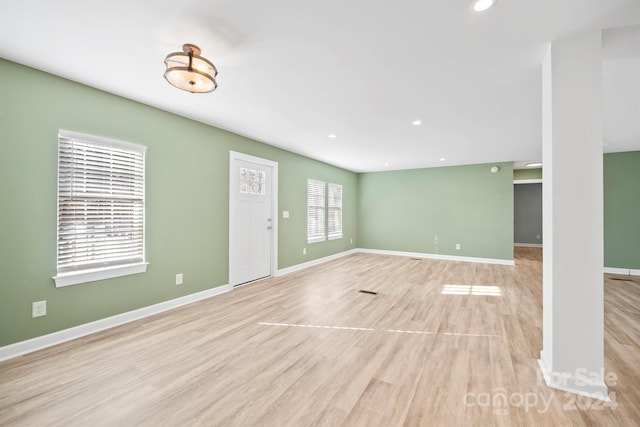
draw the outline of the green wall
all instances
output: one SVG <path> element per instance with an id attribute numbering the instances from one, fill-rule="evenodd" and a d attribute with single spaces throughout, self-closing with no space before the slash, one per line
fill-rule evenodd
<path id="1" fill-rule="evenodd" d="M 500 172 L 493 174 L 489 169 L 496 164 L 447 167 L 385 172 L 359 174 L 358 221 L 359 246 L 363 248 L 512 260 L 513 256 L 513 174 L 512 163 L 500 163 Z M 462 250 L 455 250 L 458 242 Z"/>
<path id="2" fill-rule="evenodd" d="M 542 168 L 537 168 L 533 169 L 517 169 L 513 171 L 513 180 L 521 180 L 538 179 L 542 179 Z"/>
<path id="3" fill-rule="evenodd" d="M 633 152 L 611 153 L 604 155 L 604 239 L 605 267 L 640 269 L 640 151 Z"/>
<path id="4" fill-rule="evenodd" d="M 56 331 L 225 284 L 228 280 L 228 191 L 229 151 L 234 150 L 279 162 L 279 210 L 290 210 L 290 219 L 279 219 L 279 269 L 357 247 L 357 175 L 353 173 L 107 93 L 0 59 L 0 272 L 0 346 Z M 52 278 L 56 272 L 56 208 L 57 132 L 63 129 L 147 145 L 146 196 L 146 249 L 149 265 L 146 273 L 55 289 Z M 344 185 L 344 238 L 310 245 L 306 244 L 306 181 L 309 177 Z M 47 300 L 47 317 L 31 319 L 31 302 Z M 175 286 L 175 273 L 184 273 L 184 285 Z M 302 255 L 302 247 L 307 247 L 307 256 Z"/>

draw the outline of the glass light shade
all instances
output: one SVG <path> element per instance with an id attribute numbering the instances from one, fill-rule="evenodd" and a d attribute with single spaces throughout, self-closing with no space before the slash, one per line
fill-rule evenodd
<path id="1" fill-rule="evenodd" d="M 480 12 L 484 11 L 488 9 L 493 5 L 494 1 L 495 0 L 477 0 L 474 5 L 473 8 L 476 12 Z"/>
<path id="2" fill-rule="evenodd" d="M 213 91 L 217 88 L 217 84 L 215 80 L 217 73 L 215 66 L 208 60 L 200 56 L 200 50 L 196 45 L 185 44 L 183 47 L 183 52 L 177 52 L 167 55 L 165 62 L 167 68 L 164 77 L 171 84 L 179 89 L 194 93 L 204 93 Z"/>

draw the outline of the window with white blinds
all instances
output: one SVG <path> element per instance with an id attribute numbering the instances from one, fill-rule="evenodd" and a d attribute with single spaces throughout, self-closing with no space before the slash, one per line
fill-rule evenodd
<path id="1" fill-rule="evenodd" d="M 307 242 L 310 243 L 320 242 L 325 240 L 325 182 L 319 181 L 312 179 L 308 179 L 307 184 Z"/>
<path id="2" fill-rule="evenodd" d="M 144 239 L 145 153 L 147 147 L 61 130 L 59 134 L 58 155 L 58 190 L 57 267 L 56 286 L 62 286 L 146 271 Z"/>
<path id="3" fill-rule="evenodd" d="M 343 237 L 342 228 L 342 185 L 330 183 L 328 185 L 328 240 L 339 239 Z"/>

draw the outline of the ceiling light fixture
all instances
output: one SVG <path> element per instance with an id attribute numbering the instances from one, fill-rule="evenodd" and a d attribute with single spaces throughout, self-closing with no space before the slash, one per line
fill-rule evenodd
<path id="1" fill-rule="evenodd" d="M 211 92 L 217 88 L 217 83 L 215 79 L 217 75 L 217 69 L 211 62 L 200 55 L 201 51 L 200 48 L 192 44 L 183 44 L 183 52 L 177 52 L 171 53 L 165 58 L 166 70 L 164 76 L 167 81 L 172 85 L 180 89 L 193 93 L 204 93 Z"/>
<path id="2" fill-rule="evenodd" d="M 422 124 L 421 120 L 417 119 L 418 120 L 414 120 L 412 123 L 412 125 L 416 126 L 420 126 Z"/>
<path id="3" fill-rule="evenodd" d="M 330 134 L 329 133 L 328 138 L 333 139 L 335 139 L 337 137 L 336 134 Z"/>
<path id="4" fill-rule="evenodd" d="M 445 158 L 440 158 L 439 161 L 442 162 L 446 160 Z"/>
<path id="5" fill-rule="evenodd" d="M 537 167 L 541 167 L 544 165 L 540 162 L 530 162 L 525 164 L 526 167 L 532 167 L 530 168 Z"/>
<path id="6" fill-rule="evenodd" d="M 494 2 L 494 0 L 478 0 L 474 3 L 473 7 L 474 11 L 479 12 L 485 11 L 486 10 L 493 6 Z"/>

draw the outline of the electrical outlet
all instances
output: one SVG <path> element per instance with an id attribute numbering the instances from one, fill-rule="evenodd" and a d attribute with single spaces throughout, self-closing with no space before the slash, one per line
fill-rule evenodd
<path id="1" fill-rule="evenodd" d="M 459 244 L 460 243 L 456 244 L 456 250 L 460 250 L 461 249 L 461 245 Z"/>
<path id="2" fill-rule="evenodd" d="M 350 240 L 350 244 L 353 244 L 353 240 L 352 237 Z"/>
<path id="3" fill-rule="evenodd" d="M 32 318 L 41 317 L 46 315 L 46 301 L 38 301 L 32 303 Z"/>
<path id="4" fill-rule="evenodd" d="M 536 239 L 539 240 L 541 239 L 541 235 L 537 234 L 539 235 L 536 235 Z"/>
<path id="5" fill-rule="evenodd" d="M 306 251 L 307 253 L 306 248 L 303 248 L 303 252 L 302 250 L 303 255 L 306 255 Z"/>
<path id="6" fill-rule="evenodd" d="M 286 210 L 282 212 L 282 217 L 286 219 L 287 218 L 289 218 L 289 211 L 286 211 Z"/>
<path id="7" fill-rule="evenodd" d="M 182 285 L 183 283 L 183 275 L 182 273 L 178 273 L 177 275 L 176 273 L 176 281 L 175 279 L 176 285 Z"/>

